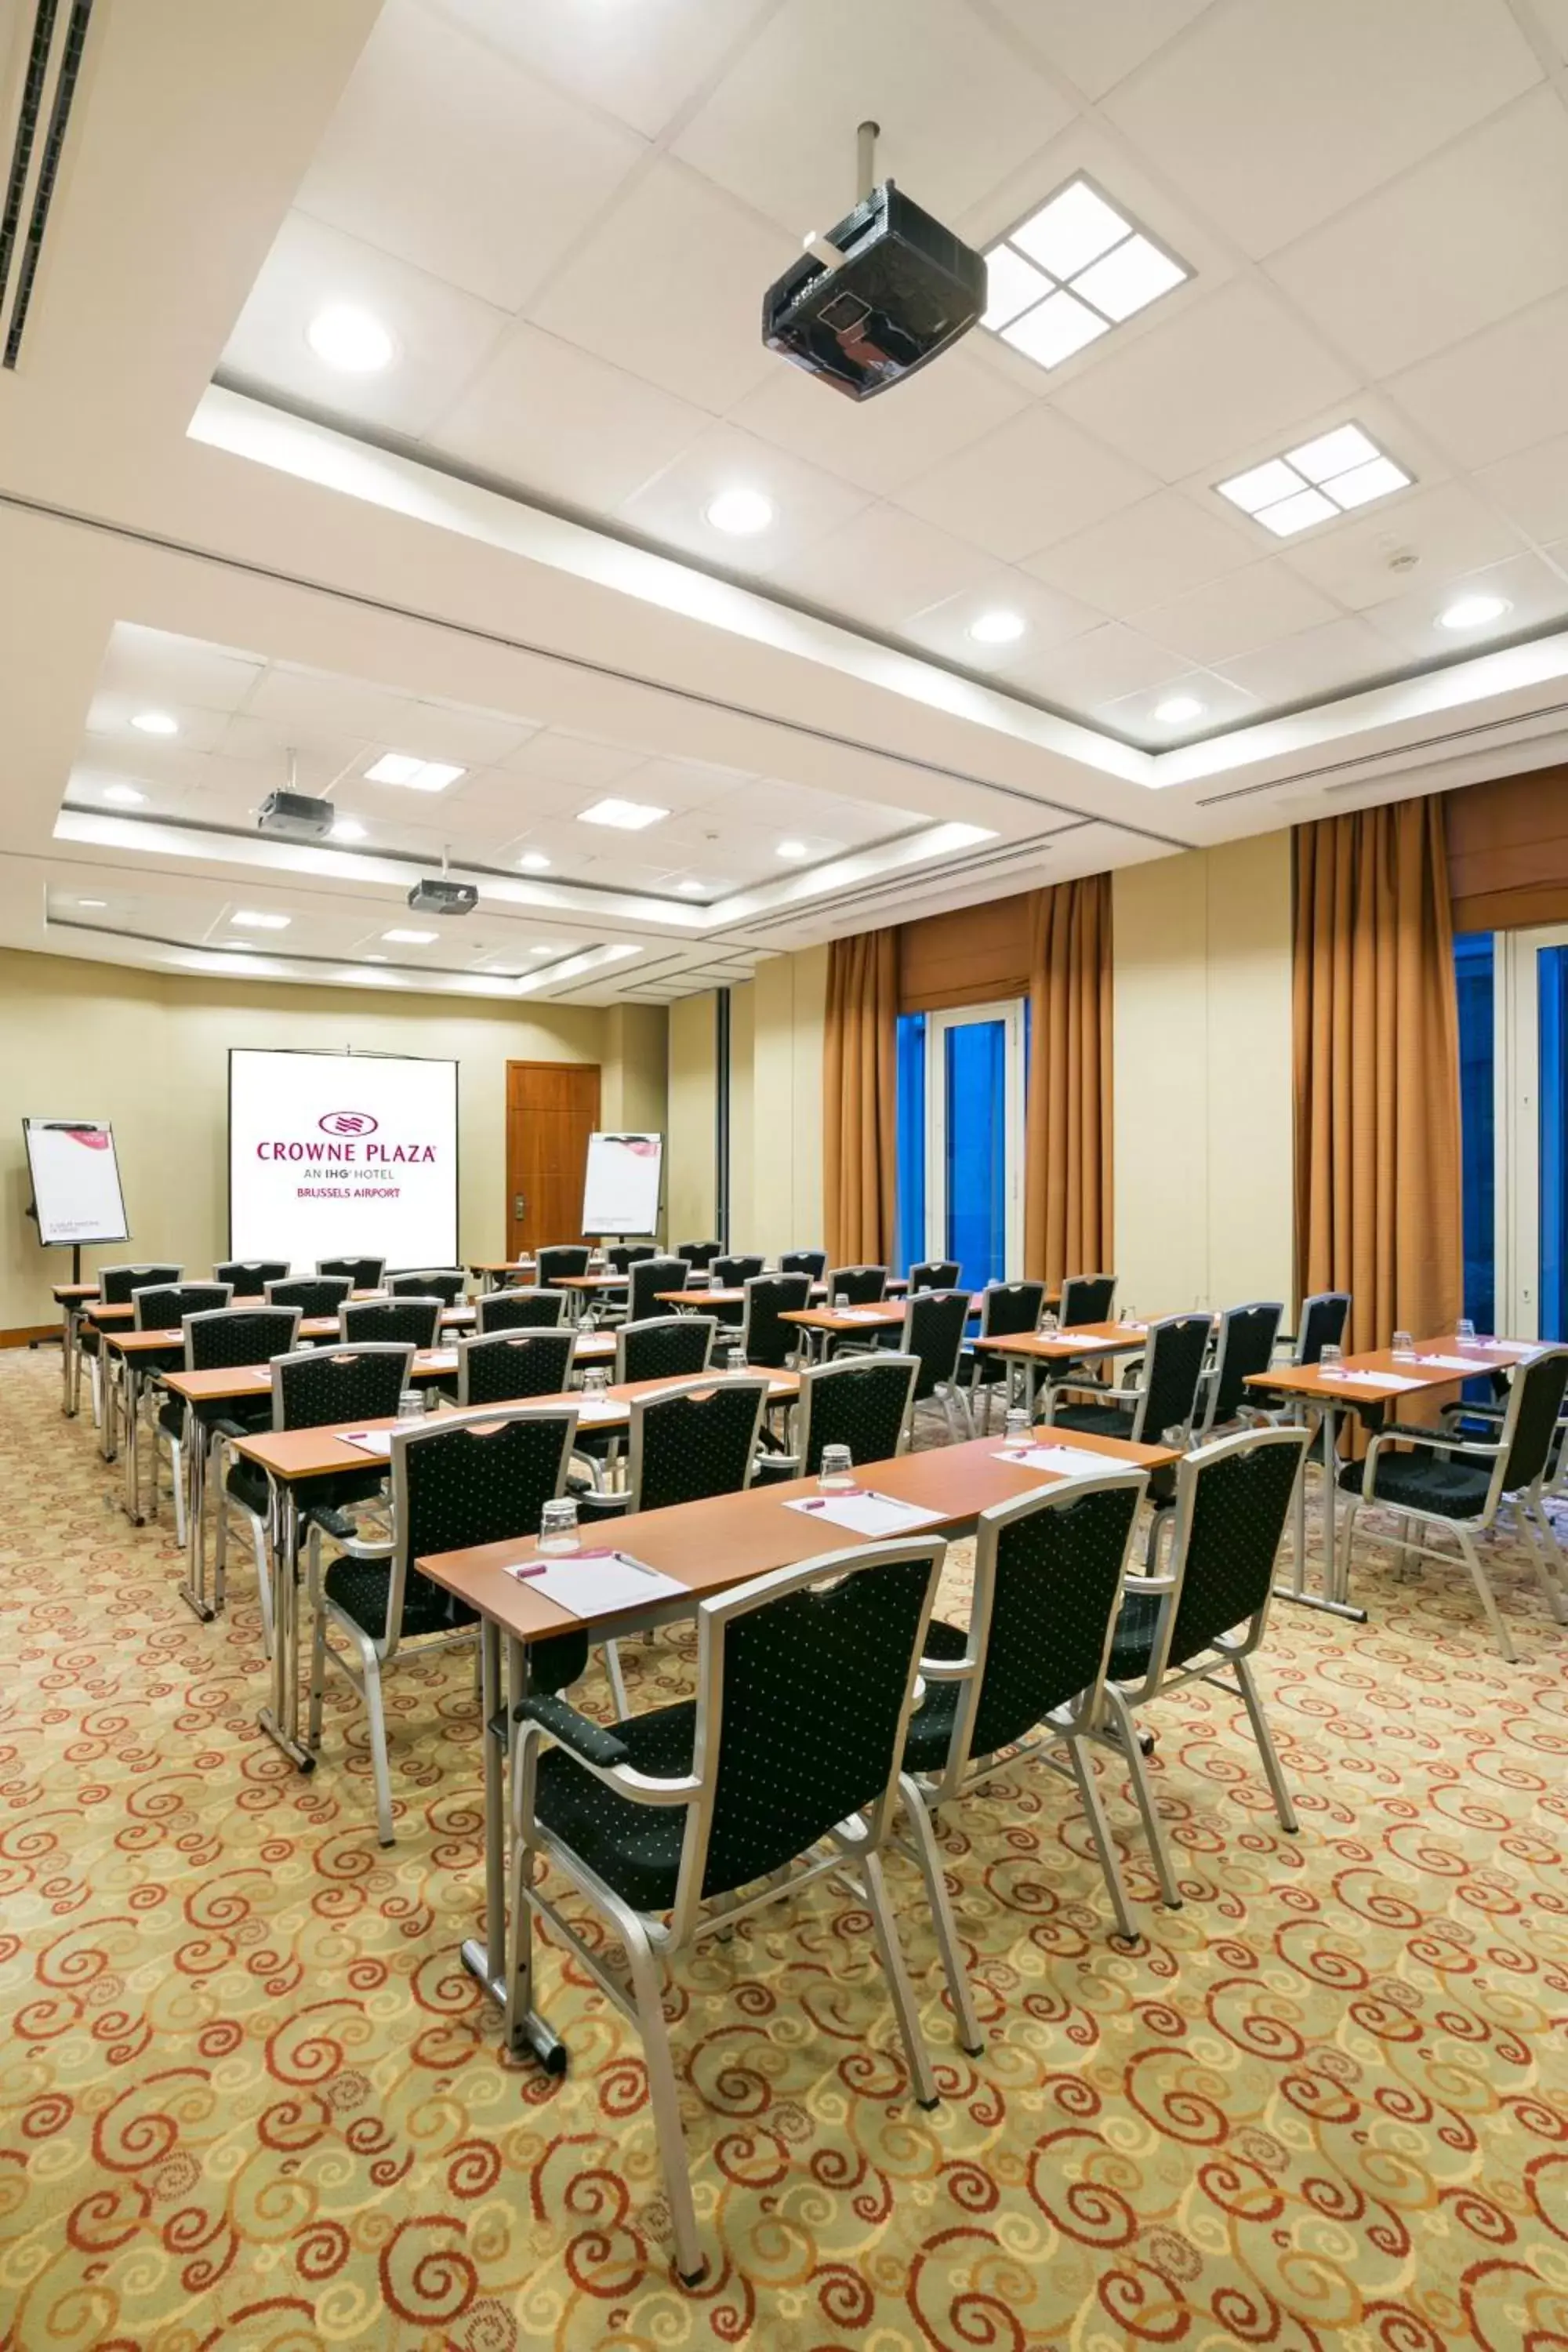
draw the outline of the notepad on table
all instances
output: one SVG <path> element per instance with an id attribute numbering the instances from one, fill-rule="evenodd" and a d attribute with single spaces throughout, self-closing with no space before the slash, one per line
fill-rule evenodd
<path id="1" fill-rule="evenodd" d="M 942 1513 L 871 1490 L 850 1489 L 814 1497 L 792 1498 L 784 1507 L 864 1536 L 881 1537 L 909 1533 L 939 1521 Z"/>
<path id="2" fill-rule="evenodd" d="M 1414 1360 L 1426 1367 L 1451 1370 L 1458 1374 L 1472 1375 L 1487 1369 L 1484 1365 L 1479 1365 L 1475 1359 L 1441 1353 L 1418 1354 Z"/>
<path id="3" fill-rule="evenodd" d="M 1090 1475 L 1120 1465 L 1090 1452 L 1065 1446 L 1045 1444 L 998 1451 L 993 1458 L 1029 1470 L 1052 1472 L 1065 1477 Z"/>
<path id="4" fill-rule="evenodd" d="M 873 1307 L 839 1308 L 832 1310 L 837 1319 L 841 1322 L 874 1323 L 881 1320 L 886 1310 Z"/>
<path id="5" fill-rule="evenodd" d="M 687 1595 L 689 1589 L 622 1551 L 612 1549 L 586 1549 L 510 1565 L 506 1571 L 568 1614 L 582 1619 L 613 1615 Z"/>
<path id="6" fill-rule="evenodd" d="M 600 1393 L 584 1394 L 578 1402 L 579 1423 L 624 1417 L 626 1410 L 625 1404 Z"/>
<path id="7" fill-rule="evenodd" d="M 1336 1370 L 1321 1373 L 1323 1381 L 1334 1385 L 1349 1385 L 1367 1388 L 1376 1391 L 1394 1393 L 1421 1389 L 1429 1384 L 1422 1380 L 1382 1371 L 1367 1370 Z"/>
<path id="8" fill-rule="evenodd" d="M 391 1433 L 386 1431 L 359 1431 L 343 1433 L 343 1442 L 367 1454 L 384 1459 L 390 1459 Z"/>

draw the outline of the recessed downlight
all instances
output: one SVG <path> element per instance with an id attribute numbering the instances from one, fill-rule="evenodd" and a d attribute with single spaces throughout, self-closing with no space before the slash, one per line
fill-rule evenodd
<path id="1" fill-rule="evenodd" d="M 610 796 L 577 812 L 577 821 L 596 825 L 630 831 L 640 831 L 665 819 L 670 814 L 668 809 Z"/>
<path id="2" fill-rule="evenodd" d="M 395 350 L 389 331 L 371 314 L 351 304 L 331 304 L 314 314 L 306 331 L 306 341 L 320 359 L 338 371 L 353 373 L 375 373 L 388 365 Z"/>
<path id="3" fill-rule="evenodd" d="M 268 911 L 250 909 L 236 910 L 230 919 L 237 929 L 265 930 L 279 930 L 289 927 L 292 919 L 287 915 Z"/>
<path id="4" fill-rule="evenodd" d="M 101 910 L 106 908 L 108 902 L 97 898 L 78 898 L 75 903 L 79 909 Z"/>
<path id="5" fill-rule="evenodd" d="M 970 625 L 967 632 L 971 638 L 983 645 L 996 646 L 1014 643 L 1025 634 L 1026 625 L 1022 615 L 1005 607 L 981 613 Z"/>
<path id="6" fill-rule="evenodd" d="M 427 793 L 437 793 L 444 790 L 467 772 L 462 765 L 426 760 L 414 755 L 389 752 L 382 755 L 363 772 L 367 781 L 395 785 Z"/>
<path id="7" fill-rule="evenodd" d="M 420 946 L 436 942 L 439 935 L 434 931 L 406 928 L 395 928 L 387 930 L 381 935 L 384 942 L 394 945 Z"/>
<path id="8" fill-rule="evenodd" d="M 129 807 L 144 804 L 147 796 L 137 788 L 126 783 L 113 783 L 105 787 L 102 795 L 104 802 L 114 805 Z"/>
<path id="9" fill-rule="evenodd" d="M 693 898 L 700 898 L 706 895 L 709 886 L 694 878 L 688 878 L 679 883 L 677 887 L 679 895 Z"/>
<path id="10" fill-rule="evenodd" d="M 1458 632 L 1482 627 L 1500 618 L 1510 609 L 1508 600 L 1494 594 L 1478 593 L 1461 596 L 1451 603 L 1437 615 L 1438 625 L 1447 630 Z"/>
<path id="11" fill-rule="evenodd" d="M 797 861 L 805 858 L 809 855 L 806 844 L 797 839 L 789 838 L 779 842 L 776 845 L 776 854 L 779 858 L 788 861 Z"/>
<path id="12" fill-rule="evenodd" d="M 552 861 L 548 856 L 536 851 L 522 854 L 516 861 L 520 870 L 530 872 L 542 872 L 550 869 Z"/>
<path id="13" fill-rule="evenodd" d="M 730 535 L 753 535 L 766 530 L 774 519 L 773 505 L 763 493 L 739 485 L 720 493 L 706 508 L 706 519 L 717 530 Z"/>
<path id="14" fill-rule="evenodd" d="M 387 963 L 390 960 L 385 956 L 376 953 L 369 953 L 361 960 L 367 964 L 381 965 Z"/>
<path id="15" fill-rule="evenodd" d="M 1153 714 L 1157 720 L 1166 725 L 1180 725 L 1203 717 L 1205 708 L 1205 704 L 1195 697 L 1183 694 L 1168 698 L 1156 706 Z"/>
<path id="16" fill-rule="evenodd" d="M 342 816 L 334 819 L 330 837 L 333 841 L 342 843 L 357 843 L 366 839 L 366 827 L 358 820 L 346 816 Z"/>
<path id="17" fill-rule="evenodd" d="M 153 736 L 170 737 L 179 733 L 179 721 L 171 714 L 158 709 L 148 709 L 132 715 L 131 725 L 140 731 Z"/>

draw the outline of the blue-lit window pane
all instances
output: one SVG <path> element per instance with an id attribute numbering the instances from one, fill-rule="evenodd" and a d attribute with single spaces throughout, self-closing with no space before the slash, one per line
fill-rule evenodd
<path id="1" fill-rule="evenodd" d="M 945 1254 L 960 1263 L 962 1284 L 976 1290 L 1005 1273 L 1006 1149 L 1005 1126 L 1005 1024 L 999 1020 L 954 1025 L 946 1032 L 946 1218 Z"/>
<path id="2" fill-rule="evenodd" d="M 1481 1332 L 1495 1331 L 1494 934 L 1478 933 L 1460 935 L 1455 942 L 1461 1077 L 1462 1164 L 1464 1260 L 1464 1311 Z"/>
<path id="3" fill-rule="evenodd" d="M 1540 1072 L 1540 1222 L 1541 1244 L 1539 1337 L 1561 1340 L 1568 1331 L 1568 949 L 1554 946 L 1538 954 Z"/>
<path id="4" fill-rule="evenodd" d="M 901 1273 L 926 1257 L 926 1015 L 919 1013 L 899 1016 L 897 1048 L 897 1219 L 895 1270 Z"/>

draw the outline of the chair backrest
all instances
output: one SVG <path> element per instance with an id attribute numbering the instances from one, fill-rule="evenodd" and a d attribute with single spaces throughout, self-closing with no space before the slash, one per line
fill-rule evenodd
<path id="1" fill-rule="evenodd" d="M 1517 1493 L 1531 1487 L 1545 1470 L 1552 1455 L 1568 1381 L 1568 1346 L 1548 1346 L 1520 1362 L 1512 1380 L 1500 1439 L 1502 1451 L 1496 1476 L 1496 1493 Z"/>
<path id="2" fill-rule="evenodd" d="M 106 1306 L 130 1304 L 136 1289 L 145 1287 L 167 1287 L 180 1283 L 183 1272 L 181 1265 L 169 1264 L 153 1264 L 144 1265 L 122 1265 L 100 1268 L 98 1276 L 100 1302 Z"/>
<path id="3" fill-rule="evenodd" d="M 769 1386 L 765 1378 L 738 1377 L 697 1380 L 685 1386 L 631 1402 L 628 1475 L 633 1511 L 658 1509 L 713 1496 L 742 1491 L 750 1484 Z"/>
<path id="4" fill-rule="evenodd" d="M 568 1296 L 560 1290 L 517 1289 L 484 1294 L 477 1300 L 478 1327 L 481 1335 L 522 1328 L 559 1328 Z"/>
<path id="5" fill-rule="evenodd" d="M 207 1309 L 184 1318 L 184 1367 L 188 1371 L 263 1366 L 274 1357 L 289 1353 L 296 1348 L 300 1314 L 294 1309 L 250 1305 Z"/>
<path id="6" fill-rule="evenodd" d="M 659 1255 L 657 1244 L 618 1244 L 608 1247 L 605 1252 L 606 1267 L 611 1271 L 624 1273 L 628 1271 L 631 1265 Z"/>
<path id="7" fill-rule="evenodd" d="M 347 1276 L 353 1289 L 377 1289 L 383 1285 L 386 1261 L 381 1257 L 339 1256 L 317 1261 L 316 1275 L 326 1276 Z"/>
<path id="8" fill-rule="evenodd" d="M 962 1269 L 958 1260 L 923 1261 L 909 1267 L 908 1285 L 910 1293 L 928 1290 L 949 1289 L 958 1285 Z"/>
<path id="9" fill-rule="evenodd" d="M 466 1291 L 466 1276 L 461 1269 L 444 1268 L 396 1274 L 390 1277 L 387 1286 L 393 1298 L 436 1297 L 447 1307 L 462 1303 Z"/>
<path id="10" fill-rule="evenodd" d="M 460 1408 L 545 1396 L 557 1396 L 567 1389 L 575 1339 L 571 1331 L 538 1329 L 506 1331 L 467 1339 L 458 1343 L 458 1402 Z"/>
<path id="11" fill-rule="evenodd" d="M 1143 1368 L 1143 1389 L 1129 1435 L 1135 1441 L 1159 1443 L 1168 1429 L 1179 1429 L 1185 1438 L 1195 1416 L 1201 1376 L 1213 1329 L 1212 1319 L 1205 1312 L 1173 1316 L 1149 1325 Z"/>
<path id="12" fill-rule="evenodd" d="M 1350 1294 L 1332 1292 L 1310 1296 L 1303 1302 L 1294 1360 L 1300 1367 L 1319 1363 L 1325 1345 L 1342 1345 L 1352 1303 Z"/>
<path id="13" fill-rule="evenodd" d="M 563 1279 L 582 1277 L 588 1272 L 591 1252 L 586 1244 L 542 1246 L 536 1253 L 536 1280 L 539 1286 L 549 1287 Z"/>
<path id="14" fill-rule="evenodd" d="M 1063 1328 L 1078 1328 L 1105 1322 L 1110 1318 L 1118 1278 L 1112 1274 L 1080 1274 L 1064 1277 L 1061 1286 L 1059 1321 Z"/>
<path id="15" fill-rule="evenodd" d="M 804 1272 L 753 1276 L 745 1282 L 741 1339 L 750 1362 L 775 1368 L 784 1365 L 802 1342 L 802 1328 L 780 1319 L 784 1313 L 805 1310 L 810 1302 L 811 1276 Z"/>
<path id="16" fill-rule="evenodd" d="M 228 1285 L 214 1283 L 180 1283 L 171 1286 L 149 1286 L 132 1292 L 135 1328 L 140 1331 L 179 1327 L 185 1318 L 228 1306 L 232 1295 Z"/>
<path id="17" fill-rule="evenodd" d="M 264 1288 L 268 1305 L 294 1307 L 306 1317 L 336 1315 L 349 1297 L 353 1286 L 349 1277 L 300 1276 L 268 1282 Z"/>
<path id="18" fill-rule="evenodd" d="M 826 1277 L 830 1304 L 844 1295 L 851 1306 L 879 1304 L 885 1299 L 889 1269 L 879 1265 L 858 1265 L 833 1268 Z"/>
<path id="19" fill-rule="evenodd" d="M 805 1272 L 813 1282 L 823 1280 L 826 1264 L 826 1252 L 821 1249 L 811 1248 L 794 1250 L 783 1253 L 779 1260 L 779 1271 L 785 1272 Z"/>
<path id="20" fill-rule="evenodd" d="M 392 1434 L 391 1474 L 395 1536 L 385 1635 L 389 1655 L 407 1618 L 416 1609 L 421 1632 L 470 1622 L 473 1613 L 423 1576 L 414 1564 L 421 1556 L 537 1535 L 544 1504 L 563 1494 L 577 1416 L 576 1406 L 527 1406 L 512 1412 L 479 1411 L 395 1429 Z"/>
<path id="21" fill-rule="evenodd" d="M 1214 1376 L 1206 1397 L 1199 1435 L 1205 1440 L 1212 1431 L 1233 1423 L 1249 1393 L 1245 1384 L 1250 1375 L 1268 1370 L 1284 1310 L 1282 1302 L 1256 1302 L 1226 1310 L 1222 1316 L 1216 1347 Z"/>
<path id="22" fill-rule="evenodd" d="M 939 1384 L 953 1381 L 972 1303 L 966 1289 L 910 1293 L 905 1309 L 900 1345 L 902 1352 L 919 1360 L 920 1368 L 915 1391 L 917 1400 L 931 1397 Z"/>
<path id="23" fill-rule="evenodd" d="M 722 1288 L 731 1287 L 738 1288 L 764 1270 L 763 1255 L 750 1254 L 722 1254 L 712 1259 L 708 1269 L 711 1286 Z"/>
<path id="24" fill-rule="evenodd" d="M 267 1282 L 286 1278 L 289 1271 L 289 1262 L 286 1260 L 258 1259 L 249 1261 L 229 1261 L 220 1263 L 214 1267 L 214 1280 L 230 1285 L 232 1297 L 236 1300 L 264 1297 Z"/>
<path id="25" fill-rule="evenodd" d="M 977 1670 L 961 1687 L 942 1785 L 954 1793 L 968 1764 L 1023 1739 L 1049 1716 L 1063 1710 L 1065 1723 L 1092 1725 L 1122 1598 L 1122 1584 L 1146 1484 L 1146 1473 L 1122 1468 L 1040 1489 L 984 1510 L 978 1518 L 967 1651 Z"/>
<path id="26" fill-rule="evenodd" d="M 1008 1281 L 990 1283 L 983 1293 L 980 1328 L 982 1336 L 1001 1337 L 1033 1332 L 1037 1327 L 1043 1311 L 1046 1285 L 1036 1281 Z"/>
<path id="27" fill-rule="evenodd" d="M 675 1254 L 690 1265 L 701 1270 L 707 1269 L 714 1259 L 721 1254 L 722 1244 L 717 1241 L 688 1241 L 677 1244 Z"/>
<path id="28" fill-rule="evenodd" d="M 689 1270 L 684 1259 L 656 1255 L 637 1263 L 629 1270 L 627 1302 L 627 1320 L 637 1321 L 662 1315 L 666 1311 L 658 1301 L 658 1293 L 685 1289 Z"/>
<path id="29" fill-rule="evenodd" d="M 434 1296 L 376 1301 L 345 1302 L 339 1312 L 340 1336 L 345 1343 L 379 1340 L 426 1349 L 436 1347 L 443 1302 Z"/>
<path id="30" fill-rule="evenodd" d="M 847 1445 L 855 1467 L 892 1459 L 906 1447 L 920 1363 L 912 1355 L 880 1350 L 872 1356 L 844 1355 L 826 1364 L 810 1366 L 801 1373 L 797 1421 L 801 1475 L 815 1476 L 820 1469 L 824 1447 L 833 1444 Z"/>
<path id="31" fill-rule="evenodd" d="M 272 1427 L 277 1431 L 388 1418 L 396 1414 L 401 1394 L 409 1385 L 414 1349 L 406 1345 L 361 1343 L 353 1347 L 311 1349 L 272 1360 Z"/>
<path id="32" fill-rule="evenodd" d="M 695 1377 L 708 1370 L 719 1326 L 715 1317 L 662 1314 L 620 1326 L 616 1333 L 615 1384 L 654 1379 Z"/>
<path id="33" fill-rule="evenodd" d="M 774 1571 L 699 1606 L 698 1695 L 692 1766 L 703 1794 L 689 1807 L 671 1929 L 687 1935 L 700 1900 L 756 1879 L 805 1853 L 837 1822 L 861 1813 L 879 1843 L 890 1828 L 915 1678 L 946 1547 L 940 1538 L 926 1538 L 837 1553 Z"/>
<path id="34" fill-rule="evenodd" d="M 1237 1648 L 1244 1652 L 1258 1646 L 1273 1586 L 1276 1558 L 1310 1434 L 1302 1429 L 1260 1429 L 1221 1439 L 1186 1454 L 1177 1467 L 1175 1524 L 1170 1567 L 1170 1591 L 1163 1601 L 1148 1675 L 1152 1685 L 1168 1665 L 1180 1665 L 1208 1650 L 1221 1635 L 1237 1634 Z"/>

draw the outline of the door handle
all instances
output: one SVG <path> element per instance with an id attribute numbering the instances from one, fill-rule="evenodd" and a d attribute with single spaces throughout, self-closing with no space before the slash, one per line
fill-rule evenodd
<path id="1" fill-rule="evenodd" d="M 525 1195 L 517 1192 L 514 1196 L 513 1211 L 514 1218 L 521 1220 L 526 1215 L 527 1204 Z"/>

